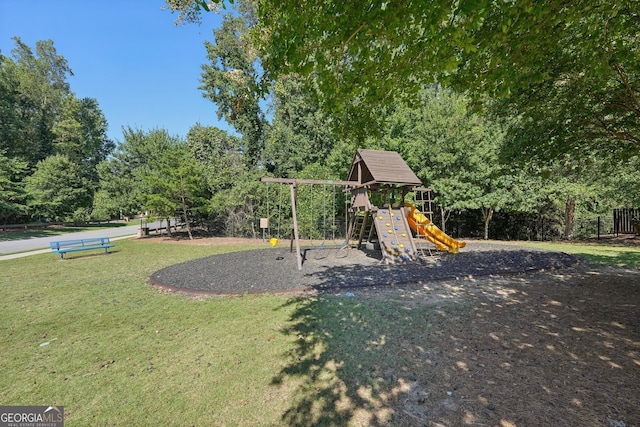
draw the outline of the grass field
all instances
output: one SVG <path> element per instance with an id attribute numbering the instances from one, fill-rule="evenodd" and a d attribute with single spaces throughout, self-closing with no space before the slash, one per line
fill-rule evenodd
<path id="1" fill-rule="evenodd" d="M 61 405 L 65 407 L 67 426 L 134 425 L 277 425 L 315 422 L 340 424 L 352 418 L 356 406 L 343 395 L 345 408 L 340 414 L 327 411 L 335 403 L 336 369 L 341 369 L 341 377 L 358 382 L 364 366 L 381 365 L 384 352 L 373 353 L 366 338 L 372 333 L 360 323 L 365 310 L 367 321 L 382 324 L 389 307 L 382 304 L 364 305 L 356 300 L 335 297 L 306 299 L 272 296 L 253 296 L 195 299 L 156 291 L 147 284 L 147 276 L 162 267 L 190 259 L 245 248 L 231 247 L 221 248 L 163 244 L 135 241 L 119 241 L 110 255 L 79 255 L 63 261 L 51 254 L 37 255 L 3 262 L 0 291 L 0 405 Z M 398 357 L 390 357 L 392 364 L 403 362 Z M 326 361 L 327 365 L 318 369 L 318 360 Z M 329 341 L 332 351 L 324 350 Z M 333 360 L 343 360 L 338 367 Z M 363 380 L 372 381 L 368 373 Z"/>
<path id="2" fill-rule="evenodd" d="M 451 307 L 444 303 L 440 307 L 416 306 L 409 308 L 402 302 L 332 296 L 309 298 L 264 295 L 257 296 L 194 298 L 158 292 L 147 285 L 147 277 L 159 269 L 182 261 L 245 248 L 193 246 L 130 240 L 119 241 L 110 255 L 78 255 L 63 261 L 51 253 L 1 262 L 0 294 L 0 405 L 64 405 L 66 426 L 174 425 L 179 426 L 378 425 L 395 424 L 391 408 L 401 394 L 403 385 L 395 374 L 429 376 L 429 372 L 407 373 L 410 352 L 402 352 L 417 337 L 428 337 L 434 324 L 441 322 Z M 586 245 L 555 246 L 551 248 L 586 256 L 591 262 L 639 266 L 640 250 L 628 248 L 593 247 Z"/>
<path id="3" fill-rule="evenodd" d="M 572 243 L 566 242 L 518 242 L 517 244 L 536 248 L 563 252 L 581 257 L 590 264 L 596 266 L 611 266 L 625 268 L 636 268 L 640 266 L 640 246 L 630 246 L 611 244 L 605 244 L 576 242 Z"/>

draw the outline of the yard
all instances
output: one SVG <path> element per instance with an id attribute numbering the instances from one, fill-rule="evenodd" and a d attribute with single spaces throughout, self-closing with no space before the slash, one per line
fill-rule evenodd
<path id="1" fill-rule="evenodd" d="M 359 289 L 350 296 L 343 292 L 301 296 L 249 295 L 230 297 L 197 297 L 155 290 L 146 279 L 161 268 L 184 261 L 251 247 L 244 242 L 161 242 L 153 239 L 119 241 L 110 255 L 80 255 L 63 261 L 51 253 L 2 262 L 0 289 L 0 405 L 64 405 L 67 426 L 138 425 L 230 426 L 261 425 L 535 426 L 544 425 L 636 427 L 640 422 L 640 252 L 635 246 L 571 245 L 560 249 L 582 255 L 586 261 L 572 268 L 510 276 L 474 277 L 415 285 Z"/>

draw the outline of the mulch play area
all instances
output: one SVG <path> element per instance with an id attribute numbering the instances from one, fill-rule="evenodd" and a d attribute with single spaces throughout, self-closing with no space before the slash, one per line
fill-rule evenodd
<path id="1" fill-rule="evenodd" d="M 302 270 L 297 269 L 295 253 L 291 253 L 288 247 L 278 247 L 223 254 L 190 261 L 165 268 L 153 274 L 150 279 L 154 285 L 175 290 L 216 294 L 238 294 L 267 292 L 276 293 L 310 291 L 328 291 L 386 285 L 397 285 L 428 282 L 436 280 L 500 275 L 563 268 L 574 264 L 578 261 L 573 257 L 564 253 L 541 251 L 510 245 L 491 244 L 482 242 L 471 242 L 460 254 L 439 253 L 420 262 L 397 265 L 387 265 L 381 264 L 379 251 L 370 251 L 351 249 L 341 249 L 335 246 L 316 246 L 305 250 Z"/>

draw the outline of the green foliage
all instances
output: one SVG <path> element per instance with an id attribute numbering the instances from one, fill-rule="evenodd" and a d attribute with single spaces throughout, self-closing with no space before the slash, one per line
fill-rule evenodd
<path id="1" fill-rule="evenodd" d="M 638 1 L 628 3 L 587 1 L 569 5 L 565 2 L 547 1 L 537 4 L 518 3 L 508 7 L 503 16 L 490 13 L 483 25 L 474 31 L 474 38 L 480 41 L 478 54 L 469 58 L 454 77 L 454 82 L 472 90 L 477 94 L 508 95 L 507 101 L 499 107 L 508 115 L 525 117 L 531 131 L 541 136 L 537 142 L 545 145 L 548 151 L 563 152 L 586 146 L 591 150 L 629 150 L 637 150 L 640 140 L 637 136 L 640 125 L 637 103 L 639 70 L 638 55 Z M 506 33 L 494 30 L 500 25 L 504 25 L 506 15 L 509 28 Z M 536 145 L 535 139 L 530 145 L 533 149 Z"/>
<path id="2" fill-rule="evenodd" d="M 245 17 L 228 14 L 224 18 L 221 27 L 214 30 L 215 43 L 205 42 L 207 57 L 210 63 L 202 66 L 201 89 L 206 97 L 216 104 L 218 108 L 218 117 L 223 118 L 235 128 L 242 136 L 243 149 L 245 162 L 249 166 L 256 166 L 260 160 L 264 144 L 264 131 L 267 125 L 259 103 L 261 96 L 261 92 L 259 87 L 258 60 L 256 52 L 247 36 L 247 25 Z"/>
<path id="3" fill-rule="evenodd" d="M 252 30 L 261 51 L 267 79 L 275 80 L 281 75 L 298 73 L 305 77 L 309 87 L 318 93 L 324 108 L 352 132 L 366 124 L 365 134 L 375 129 L 378 107 L 392 104 L 400 97 L 415 97 L 417 91 L 424 83 L 433 81 L 435 73 L 452 69 L 456 62 L 453 58 L 458 29 L 447 23 L 451 10 L 446 4 L 411 2 L 398 6 L 386 3 L 364 2 L 347 2 L 339 3 L 327 1 L 278 2 L 260 1 L 258 5 L 258 25 Z"/>
<path id="4" fill-rule="evenodd" d="M 487 225 L 493 211 L 509 207 L 515 209 L 514 200 L 510 195 L 513 184 L 507 168 L 500 163 L 498 155 L 503 143 L 504 134 L 499 126 L 468 110 L 468 99 L 453 92 L 436 87 L 424 89 L 420 94 L 421 102 L 418 109 L 399 102 L 386 114 L 386 127 L 380 140 L 369 141 L 372 147 L 398 151 L 426 186 L 430 187 L 436 196 L 435 200 L 440 207 L 443 229 L 449 214 L 452 210 L 483 209 L 486 213 Z"/>
<path id="5" fill-rule="evenodd" d="M 9 88 L 14 94 L 10 100 L 14 112 L 8 125 L 12 128 L 10 138 L 1 142 L 8 155 L 28 162 L 31 167 L 51 154 L 53 141 L 52 129 L 64 100 L 70 93 L 67 76 L 72 74 L 67 61 L 57 53 L 52 40 L 36 42 L 36 54 L 19 38 L 14 36 L 15 47 L 12 51 L 12 58 L 5 57 L 2 63 L 3 80 L 9 82 Z"/>
<path id="6" fill-rule="evenodd" d="M 14 158 L 7 158 L 0 149 L 0 222 L 5 223 L 10 223 L 17 218 L 19 218 L 27 212 L 26 197 L 22 180 L 26 173 L 27 167 L 27 163 Z"/>
<path id="7" fill-rule="evenodd" d="M 100 188 L 96 193 L 94 197 L 94 207 L 96 217 L 101 219 L 118 218 L 120 214 L 129 215 L 138 213 L 142 210 L 140 188 L 139 184 L 133 175 L 133 170 L 128 167 L 128 165 L 119 158 L 120 153 L 116 152 L 114 156 L 100 163 L 97 168 Z"/>
<path id="8" fill-rule="evenodd" d="M 85 170 L 85 176 L 92 182 L 97 184 L 98 179 L 97 164 L 106 159 L 107 155 L 113 150 L 114 146 L 113 142 L 107 138 L 107 122 L 95 99 L 89 98 L 80 99 L 73 97 L 68 97 L 64 99 L 60 114 L 52 129 L 53 136 L 53 153 L 64 155 L 74 162 L 80 164 Z"/>
<path id="9" fill-rule="evenodd" d="M 214 223 L 213 229 L 218 232 L 222 232 L 227 235 L 258 238 L 259 234 L 259 218 L 263 217 L 263 211 L 265 204 L 265 186 L 259 181 L 263 174 L 254 169 L 242 169 L 237 172 L 231 186 L 214 194 L 209 203 L 209 207 Z"/>
<path id="10" fill-rule="evenodd" d="M 259 211 L 264 202 L 264 188 L 258 179 L 263 175 L 256 167 L 251 168 L 246 166 L 241 140 L 217 128 L 196 125 L 188 132 L 186 145 L 201 165 L 203 169 L 206 193 L 209 199 L 198 213 L 202 223 L 211 231 L 218 234 L 234 235 L 256 237 L 259 218 Z"/>
<path id="11" fill-rule="evenodd" d="M 196 124 L 187 132 L 186 143 L 188 148 L 205 169 L 207 185 L 207 190 L 213 194 L 221 190 L 231 188 L 237 180 L 237 175 L 244 170 L 241 142 L 238 137 L 230 135 L 225 131 L 214 127 L 207 127 Z"/>
<path id="12" fill-rule="evenodd" d="M 637 102 L 639 10 L 637 0 L 629 3 L 588 1 L 569 5 L 558 0 L 513 2 L 411 2 L 400 5 L 371 2 L 344 3 L 339 5 L 331 1 L 300 2 L 263 0 L 258 3 L 258 23 L 253 32 L 262 52 L 267 76 L 273 78 L 295 71 L 309 78 L 310 85 L 318 87 L 328 111 L 360 110 L 356 117 L 364 118 L 379 105 L 391 105 L 398 97 L 413 99 L 421 86 L 436 81 L 447 82 L 459 89 L 471 90 L 477 99 L 512 96 L 520 112 L 552 104 L 567 107 L 563 114 L 570 130 L 583 134 L 597 131 L 606 138 L 637 142 L 638 119 Z"/>
<path id="13" fill-rule="evenodd" d="M 116 199 L 110 197 L 106 190 L 99 190 L 94 195 L 90 218 L 96 221 L 107 221 L 113 218 L 118 218 L 121 211 L 121 207 L 116 201 Z"/>
<path id="14" fill-rule="evenodd" d="M 171 218 L 179 214 L 188 225 L 192 217 L 205 203 L 203 198 L 206 194 L 207 182 L 205 173 L 207 165 L 196 156 L 216 158 L 216 154 L 208 151 L 207 141 L 203 139 L 197 140 L 192 136 L 192 146 L 188 145 L 178 137 L 170 136 L 166 130 L 156 129 L 146 132 L 129 128 L 124 130 L 125 140 L 110 159 L 100 164 L 101 187 L 95 208 L 98 216 L 113 216 L 120 212 L 127 215 L 147 210 L 163 218 Z M 202 129 L 196 129 L 191 135 L 206 132 Z"/>
<path id="15" fill-rule="evenodd" d="M 49 202 L 41 197 L 47 191 L 30 188 L 32 202 L 30 206 L 32 216 L 47 218 L 69 215 L 76 207 L 85 207 L 91 204 L 90 199 L 96 190 L 98 179 L 97 164 L 106 158 L 113 148 L 113 143 L 106 137 L 107 123 L 95 99 L 79 99 L 71 92 L 67 78 L 73 74 L 65 58 L 58 54 L 51 40 L 36 42 L 35 53 L 19 37 L 14 37 L 15 46 L 11 58 L 0 55 L 0 150 L 10 163 L 6 168 L 12 169 L 18 164 L 25 165 L 28 169 L 21 172 L 20 180 L 11 179 L 16 184 L 25 176 L 33 173 L 50 174 L 54 171 L 37 171 L 43 166 L 39 163 L 55 156 L 63 157 L 78 167 L 81 179 L 76 179 L 75 170 L 68 188 L 73 188 L 72 193 L 79 193 L 78 185 L 86 185 L 86 195 L 65 195 L 60 198 L 79 199 L 66 209 L 51 208 L 52 204 L 59 204 L 59 200 Z M 6 199 L 6 203 L 13 204 L 11 220 L 18 222 L 26 220 L 26 210 L 22 208 L 16 209 L 15 200 Z M 30 182 L 38 182 L 42 177 L 35 176 Z M 60 181 L 61 177 L 54 174 L 50 178 Z M 45 210 L 39 213 L 40 206 Z M 87 194 L 90 201 L 84 199 Z M 66 165 L 58 164 L 64 169 Z"/>
<path id="16" fill-rule="evenodd" d="M 188 232 L 191 238 L 191 230 L 190 225 L 192 213 L 203 205 L 203 196 L 205 185 L 204 169 L 182 141 L 175 142 L 171 141 L 167 147 L 157 154 L 155 158 L 150 161 L 149 168 L 142 169 L 143 173 L 138 176 L 143 189 L 145 207 L 160 216 L 168 219 L 179 213 L 186 225 Z"/>
<path id="17" fill-rule="evenodd" d="M 143 191 L 136 171 L 143 169 L 161 146 L 154 136 L 157 132 L 151 132 L 149 137 L 141 130 L 129 128 L 123 128 L 124 141 L 120 143 L 111 157 L 97 165 L 97 169 L 100 181 L 99 197 L 94 201 L 94 207 L 97 211 L 96 216 L 103 217 L 116 218 L 121 214 L 128 215 L 137 214 L 143 211 Z"/>
<path id="18" fill-rule="evenodd" d="M 16 73 L 16 67 L 14 62 L 0 53 L 0 152 L 8 154 L 9 158 L 15 158 L 17 151 L 17 145 L 14 141 L 18 138 L 19 132 L 19 126 L 21 114 L 19 103 L 20 98 L 18 89 L 19 85 L 18 79 Z"/>
<path id="19" fill-rule="evenodd" d="M 510 211 L 562 224 L 565 236 L 570 238 L 575 217 L 606 211 L 615 203 L 637 203 L 638 93 L 638 2 L 625 3 L 589 1 L 569 4 L 556 0 L 513 2 L 475 1 L 396 4 L 369 2 L 350 3 L 258 0 L 251 12 L 228 18 L 211 49 L 208 90 L 225 115 L 234 120 L 251 109 L 257 93 L 271 91 L 274 100 L 273 125 L 267 135 L 262 163 L 247 157 L 247 140 L 258 126 L 235 127 L 243 136 L 240 153 L 247 165 L 281 177 L 300 176 L 317 164 L 325 165 L 331 176 L 345 177 L 355 149 L 362 146 L 398 151 L 425 183 L 435 190 L 444 223 L 451 210 L 482 210 L 485 222 L 485 238 L 493 212 Z M 238 183 L 229 186 L 229 168 L 217 166 L 219 181 L 209 189 L 220 189 L 215 205 L 220 212 Z M 190 11 L 185 20 L 195 19 L 203 5 L 196 1 L 168 0 L 174 11 Z M 493 116 L 477 113 L 483 104 Z M 442 89 L 443 85 L 460 91 L 464 96 Z"/>
<path id="20" fill-rule="evenodd" d="M 600 174 L 603 185 L 601 189 L 599 189 L 602 193 L 599 203 L 599 208 L 602 213 L 602 208 L 626 206 L 627 207 L 640 206 L 640 156 L 634 156 L 620 162 L 615 165 L 615 173 L 605 174 Z M 608 204 L 603 203 L 606 200 Z"/>
<path id="21" fill-rule="evenodd" d="M 500 109 L 510 116 L 522 115 L 532 120 L 535 127 L 540 120 L 545 122 L 552 138 L 543 138 L 560 151 L 579 141 L 594 149 L 603 141 L 609 146 L 621 144 L 637 152 L 640 123 L 638 104 L 640 8 L 637 0 L 626 2 L 588 0 L 569 3 L 557 0 L 493 1 L 488 0 L 419 2 L 336 2 L 329 0 L 257 0 L 256 21 L 251 31 L 265 70 L 263 81 L 268 85 L 282 76 L 294 73 L 301 75 L 311 93 L 317 93 L 323 109 L 336 119 L 338 129 L 347 129 L 350 135 L 372 135 L 378 130 L 380 110 L 402 99 L 417 103 L 419 90 L 426 84 L 439 82 L 460 91 L 469 91 L 478 103 L 497 98 L 508 100 Z M 189 10 L 196 19 L 201 3 L 169 0 L 178 9 Z M 572 136 L 568 142 L 566 132 Z"/>
<path id="22" fill-rule="evenodd" d="M 346 229 L 344 224 L 347 213 L 345 212 L 343 188 L 330 185 L 313 184 L 315 185 L 300 185 L 297 190 L 298 204 L 297 208 L 299 232 L 302 238 L 323 241 L 332 241 L 338 236 L 344 236 Z M 338 175 L 334 175 L 330 167 L 323 163 L 314 163 L 309 165 L 296 176 L 296 178 L 329 180 L 334 179 L 343 179 Z"/>
<path id="23" fill-rule="evenodd" d="M 294 177 L 308 165 L 326 160 L 336 142 L 334 135 L 330 116 L 321 111 L 316 99 L 310 95 L 305 88 L 301 78 L 296 75 L 287 75 L 280 78 L 275 84 L 273 89 L 274 109 L 275 113 L 266 143 L 265 154 L 265 163 L 269 172 L 279 177 Z"/>
<path id="24" fill-rule="evenodd" d="M 177 25 L 181 25 L 187 22 L 194 22 L 201 23 L 200 16 L 201 9 L 208 12 L 212 11 L 219 12 L 221 7 L 224 8 L 226 4 L 221 0 L 165 0 L 168 9 L 173 13 L 177 12 L 179 14 L 174 22 Z M 232 0 L 227 0 L 231 5 L 235 2 Z"/>
<path id="25" fill-rule="evenodd" d="M 29 200 L 28 205 L 31 210 L 32 216 L 49 221 L 60 221 L 70 219 L 77 209 L 89 207 L 91 203 L 91 195 L 89 191 L 90 186 L 79 165 L 72 162 L 68 157 L 60 155 L 53 155 L 37 163 L 35 172 L 26 179 L 25 190 Z"/>

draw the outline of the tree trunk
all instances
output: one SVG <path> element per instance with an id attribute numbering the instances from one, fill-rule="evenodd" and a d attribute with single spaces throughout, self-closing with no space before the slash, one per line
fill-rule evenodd
<path id="1" fill-rule="evenodd" d="M 448 210 L 441 207 L 440 206 L 441 218 L 441 231 L 446 234 L 446 224 L 450 216 L 451 213 L 452 212 Z"/>
<path id="2" fill-rule="evenodd" d="M 193 240 L 193 238 L 188 217 L 188 211 L 184 195 L 181 195 L 181 205 L 184 219 L 188 234 L 190 240 Z"/>
<path id="3" fill-rule="evenodd" d="M 167 223 L 166 228 L 167 233 L 169 237 L 172 235 L 171 232 L 171 225 L 170 218 L 166 218 Z"/>
<path id="4" fill-rule="evenodd" d="M 567 199 L 565 206 L 565 221 L 564 238 L 567 240 L 572 240 L 574 235 L 574 226 L 575 214 L 576 202 L 575 198 L 571 197 Z"/>
<path id="5" fill-rule="evenodd" d="M 482 210 L 484 221 L 484 240 L 488 240 L 489 230 L 489 224 L 492 218 L 493 212 L 494 214 L 494 209 L 490 207 L 488 208 L 482 208 Z"/>

